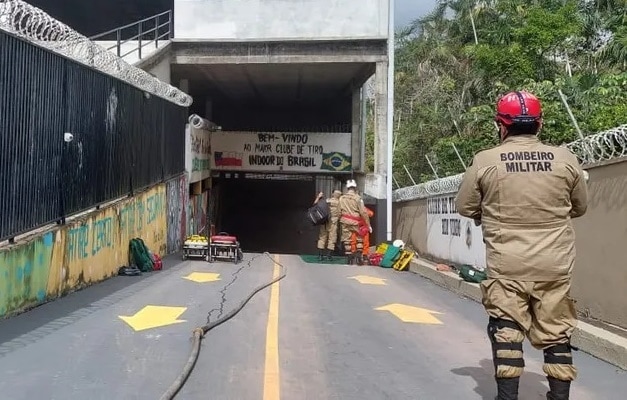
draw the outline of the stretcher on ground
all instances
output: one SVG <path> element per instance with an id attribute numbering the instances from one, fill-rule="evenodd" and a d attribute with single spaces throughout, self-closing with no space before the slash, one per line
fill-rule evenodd
<path id="1" fill-rule="evenodd" d="M 187 237 L 183 245 L 182 259 L 186 260 L 189 258 L 202 258 L 209 262 L 209 242 L 207 237 L 199 235 L 192 235 Z"/>
<path id="2" fill-rule="evenodd" d="M 208 261 L 211 262 L 219 260 L 224 261 L 230 261 L 236 264 L 243 259 L 243 253 L 240 248 L 240 244 L 236 236 L 231 235 L 226 232 L 220 232 L 216 235 L 211 236 L 209 246 L 209 252 Z"/>

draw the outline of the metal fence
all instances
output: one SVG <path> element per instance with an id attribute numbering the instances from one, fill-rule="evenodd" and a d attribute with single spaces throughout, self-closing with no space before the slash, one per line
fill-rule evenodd
<path id="1" fill-rule="evenodd" d="M 0 240 L 6 239 L 155 184 L 181 173 L 185 168 L 185 125 L 187 121 L 187 109 L 171 101 L 158 97 L 113 77 L 48 50 L 0 29 Z M 72 134 L 72 140 L 66 141 L 68 134 Z"/>
<path id="2" fill-rule="evenodd" d="M 63 23 L 53 18 L 40 9 L 20 0 L 0 0 L 0 29 L 15 35 L 100 71 L 117 78 L 151 94 L 176 103 L 182 106 L 189 107 L 192 103 L 192 98 L 181 90 L 159 80 L 148 73 L 129 64 L 112 52 L 90 40 Z"/>
<path id="3" fill-rule="evenodd" d="M 627 156 L 627 124 L 618 127 L 579 139 L 573 142 L 563 145 L 576 155 L 583 166 L 594 164 L 600 162 Z M 398 189 L 393 192 L 393 201 L 398 202 L 422 199 L 432 196 L 453 193 L 457 192 L 463 176 L 463 174 L 459 174 L 450 176 L 403 188 Z"/>

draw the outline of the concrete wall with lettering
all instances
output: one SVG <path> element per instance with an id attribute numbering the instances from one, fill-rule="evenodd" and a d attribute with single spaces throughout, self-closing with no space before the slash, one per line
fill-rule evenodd
<path id="1" fill-rule="evenodd" d="M 76 219 L 62 227 L 54 228 L 46 232 L 35 234 L 13 245 L 0 249 L 0 318 L 29 308 L 61 296 L 75 290 L 103 280 L 115 275 L 119 267 L 129 263 L 128 249 L 130 238 L 141 237 L 152 252 L 164 255 L 166 250 L 166 196 L 165 185 L 160 185 L 135 196 Z"/>
<path id="2" fill-rule="evenodd" d="M 388 0 L 228 0 L 174 0 L 174 35 L 176 39 L 235 39 L 239 40 L 262 39 L 320 39 L 343 38 L 387 38 Z"/>
<path id="3" fill-rule="evenodd" d="M 624 249 L 627 244 L 627 157 L 586 168 L 590 175 L 589 190 L 589 205 L 586 215 L 573 221 L 575 227 L 577 256 L 573 277 L 572 295 L 577 302 L 577 308 L 581 315 L 627 328 L 627 314 L 625 310 L 625 289 L 627 285 L 627 257 Z M 467 219 L 459 216 L 447 206 L 456 193 L 448 195 L 404 202 L 394 203 L 395 237 L 403 240 L 423 257 L 434 260 L 485 266 L 485 247 L 480 229 Z"/>
<path id="4" fill-rule="evenodd" d="M 166 182 L 166 217 L 167 221 L 166 250 L 168 254 L 180 251 L 183 243 L 187 234 L 187 214 L 189 198 L 189 188 L 186 174 Z"/>
<path id="5" fill-rule="evenodd" d="M 186 169 L 188 172 L 188 179 L 190 184 L 209 178 L 211 175 L 210 163 L 211 149 L 211 135 L 210 131 L 202 129 L 198 129 L 188 124 L 186 131 Z"/>

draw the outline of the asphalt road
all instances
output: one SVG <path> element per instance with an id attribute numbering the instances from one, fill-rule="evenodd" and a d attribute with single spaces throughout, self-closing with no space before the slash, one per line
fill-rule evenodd
<path id="1" fill-rule="evenodd" d="M 416 400 L 495 399 L 485 313 L 479 304 L 459 297 L 411 273 L 402 273 L 382 268 L 305 264 L 296 256 L 279 255 L 277 260 L 287 267 L 287 278 L 257 294 L 235 318 L 206 335 L 197 365 L 177 399 L 244 400 L 357 400 L 409 399 Z M 172 262 L 166 270 L 137 277 L 117 277 L 0 323 L 0 400 L 39 399 L 158 399 L 183 368 L 191 348 L 191 331 L 206 322 L 209 309 L 217 319 L 221 302 L 226 314 L 255 288 L 271 279 L 280 270 L 268 256 L 247 254 L 243 264 L 210 264 L 198 261 Z M 620 400 L 627 391 L 627 373 L 580 352 L 574 356 L 581 375 L 573 385 L 571 399 Z M 541 353 L 526 345 L 527 368 L 521 383 L 520 399 L 544 399 L 547 386 L 542 370 Z"/>

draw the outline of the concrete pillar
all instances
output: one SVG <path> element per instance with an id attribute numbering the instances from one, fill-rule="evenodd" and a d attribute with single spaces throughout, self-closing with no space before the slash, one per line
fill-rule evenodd
<path id="1" fill-rule="evenodd" d="M 386 161 L 387 155 L 387 71 L 387 62 L 377 62 L 375 76 L 375 137 L 374 160 L 374 173 L 385 176 L 387 171 L 387 165 Z"/>
<path id="2" fill-rule="evenodd" d="M 370 243 L 379 243 L 386 240 L 386 218 L 387 214 L 386 197 L 387 157 L 387 120 L 388 116 L 387 107 L 387 62 L 377 62 L 375 72 L 375 112 L 374 131 L 375 135 L 374 142 L 374 173 L 366 176 L 364 187 L 364 192 L 376 199 L 376 207 L 373 225 L 374 242 L 372 239 Z"/>
<path id="3" fill-rule="evenodd" d="M 353 171 L 359 172 L 363 172 L 364 166 L 364 161 L 361 157 L 362 152 L 362 148 L 365 144 L 362 137 L 361 122 L 361 91 L 359 87 L 353 90 L 352 97 L 352 119 L 351 154 Z"/>

